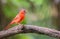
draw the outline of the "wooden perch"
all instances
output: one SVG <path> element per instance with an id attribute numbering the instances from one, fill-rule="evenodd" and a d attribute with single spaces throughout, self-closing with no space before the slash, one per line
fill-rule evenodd
<path id="1" fill-rule="evenodd" d="M 20 25 L 22 24 L 18 25 L 7 30 L 0 31 L 0 38 L 2 38 L 14 35 L 20 33 L 18 34 L 25 33 L 34 33 L 46 35 L 54 37 L 60 37 L 60 31 L 58 31 L 56 30 L 43 27 L 31 25 Z"/>

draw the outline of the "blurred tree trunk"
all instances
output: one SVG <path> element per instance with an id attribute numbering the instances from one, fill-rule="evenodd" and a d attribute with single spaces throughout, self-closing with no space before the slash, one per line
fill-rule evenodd
<path id="1" fill-rule="evenodd" d="M 4 14 L 2 2 L 2 0 L 0 0 L 0 29 L 2 29 L 6 24 L 6 18 Z"/>
<path id="2" fill-rule="evenodd" d="M 57 9 L 54 12 L 56 12 L 54 13 L 55 16 L 54 17 L 55 19 L 52 20 L 55 20 L 55 24 L 56 24 L 58 30 L 60 30 L 60 0 L 53 0 L 53 5 L 55 6 L 53 8 Z M 55 15 L 55 13 L 58 13 Z M 57 16 L 56 15 L 57 15 Z"/>
<path id="3" fill-rule="evenodd" d="M 57 19 L 57 23 L 56 21 L 57 25 L 57 29 L 60 30 L 60 0 L 58 4 L 56 4 L 56 5 L 58 13 Z"/>

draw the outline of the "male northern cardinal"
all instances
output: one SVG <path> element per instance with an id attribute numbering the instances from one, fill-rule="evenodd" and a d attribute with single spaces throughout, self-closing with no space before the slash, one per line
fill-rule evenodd
<path id="1" fill-rule="evenodd" d="M 3 29 L 6 30 L 11 27 L 9 26 L 13 24 L 15 23 L 17 24 L 21 23 L 22 20 L 24 20 L 25 14 L 26 13 L 25 9 L 22 9 L 16 16 L 8 25 Z"/>

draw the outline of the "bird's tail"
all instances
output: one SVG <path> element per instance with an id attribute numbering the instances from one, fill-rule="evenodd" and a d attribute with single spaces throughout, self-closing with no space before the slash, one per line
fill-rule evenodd
<path id="1" fill-rule="evenodd" d="M 5 30 L 9 29 L 11 24 L 9 24 L 3 29 Z"/>
<path id="2" fill-rule="evenodd" d="M 10 28 L 13 23 L 14 25 L 14 21 L 11 22 L 3 29 L 6 30 Z"/>

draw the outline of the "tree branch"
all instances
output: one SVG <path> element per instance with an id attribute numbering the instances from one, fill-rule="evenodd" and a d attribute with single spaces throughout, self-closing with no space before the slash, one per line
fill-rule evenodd
<path id="1" fill-rule="evenodd" d="M 19 24 L 21 25 L 18 25 L 7 30 L 0 31 L 0 38 L 2 38 L 14 35 L 20 33 L 18 34 L 25 33 L 36 33 L 46 35 L 54 37 L 60 37 L 60 31 L 58 31 L 56 30 L 43 27 L 36 26 L 32 25 L 25 25 Z"/>

